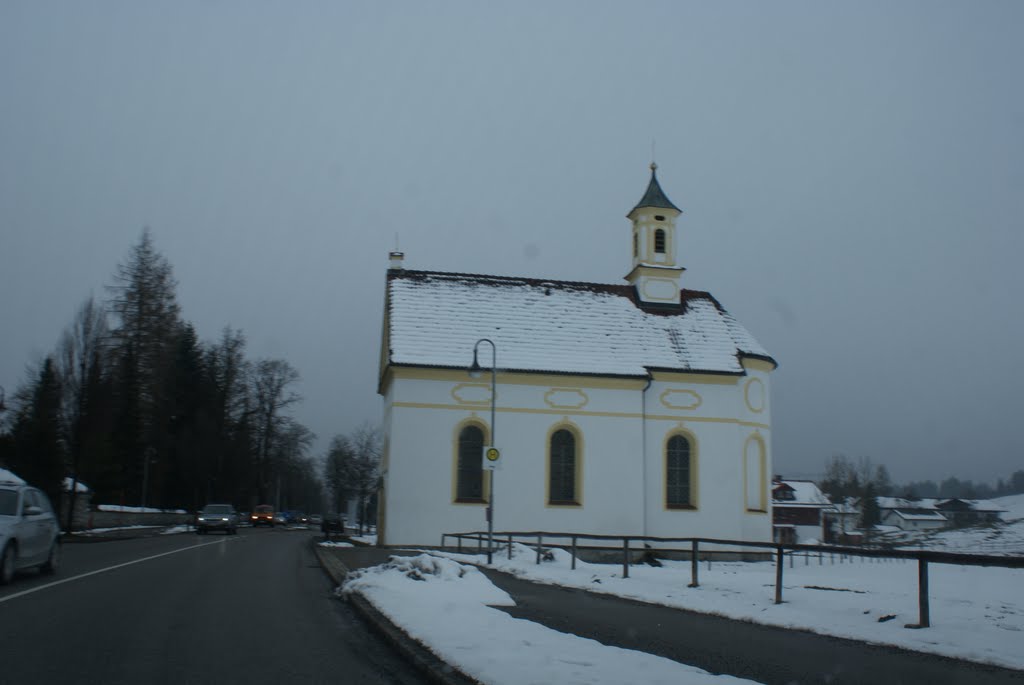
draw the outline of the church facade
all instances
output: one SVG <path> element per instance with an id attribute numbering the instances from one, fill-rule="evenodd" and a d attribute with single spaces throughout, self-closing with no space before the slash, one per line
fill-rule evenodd
<path id="1" fill-rule="evenodd" d="M 682 269 L 676 253 L 679 210 L 661 190 L 653 163 L 647 191 L 629 214 L 633 262 L 624 284 L 579 283 L 555 280 L 407 270 L 400 253 L 392 253 L 388 272 L 378 391 L 384 397 L 384 448 L 377 537 L 383 545 L 437 545 L 443 533 L 486 530 L 486 512 L 493 485 L 494 531 L 543 531 L 676 537 L 694 536 L 762 541 L 772 540 L 770 378 L 777 362 L 708 292 L 681 288 Z M 501 451 L 496 471 L 483 468 L 483 447 L 493 445 Z M 468 369 L 482 366 L 483 375 L 471 378 Z"/>

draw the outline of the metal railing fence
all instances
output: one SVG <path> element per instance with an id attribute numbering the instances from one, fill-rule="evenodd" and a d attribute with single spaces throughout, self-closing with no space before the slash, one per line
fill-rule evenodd
<path id="1" fill-rule="evenodd" d="M 789 553 L 791 566 L 797 552 L 810 555 L 837 554 L 847 557 L 912 560 L 918 562 L 918 593 L 919 619 L 916 624 L 907 624 L 906 628 L 925 628 L 931 626 L 928 593 L 928 564 L 933 563 L 965 566 L 989 566 L 1019 569 L 1024 568 L 1024 556 L 1001 556 L 958 553 L 932 550 L 890 549 L 828 545 L 807 545 L 708 538 L 619 535 L 533 531 L 493 532 L 493 540 L 508 548 L 508 558 L 512 559 L 512 547 L 514 542 L 537 548 L 537 564 L 541 563 L 544 548 L 568 549 L 571 555 L 571 568 L 575 570 L 579 549 L 598 549 L 606 551 L 613 549 L 607 546 L 579 546 L 581 540 L 621 542 L 622 552 L 623 577 L 628 579 L 632 556 L 631 543 L 683 544 L 687 547 L 663 547 L 641 550 L 645 553 L 654 551 L 688 553 L 691 561 L 691 588 L 699 588 L 699 561 L 702 544 L 723 547 L 770 550 L 776 567 L 775 604 L 783 603 L 784 557 Z M 476 541 L 477 553 L 484 553 L 488 534 L 485 530 L 459 533 L 446 533 L 441 536 L 441 547 L 446 548 L 448 538 L 454 538 L 459 552 L 463 551 L 463 540 Z M 559 544 L 556 540 L 568 541 Z"/>

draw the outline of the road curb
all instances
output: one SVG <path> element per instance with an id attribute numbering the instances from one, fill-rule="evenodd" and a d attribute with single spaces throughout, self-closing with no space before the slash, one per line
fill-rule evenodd
<path id="1" fill-rule="evenodd" d="M 468 676 L 441 659 L 424 645 L 396 625 L 361 595 L 353 593 L 344 598 L 363 619 L 371 629 L 396 649 L 403 657 L 426 677 L 429 682 L 438 685 L 482 685 L 479 681 Z M 318 540 L 314 539 L 312 543 L 316 555 L 322 567 L 332 581 L 340 587 L 350 570 L 335 556 L 325 551 L 317 544 Z"/>

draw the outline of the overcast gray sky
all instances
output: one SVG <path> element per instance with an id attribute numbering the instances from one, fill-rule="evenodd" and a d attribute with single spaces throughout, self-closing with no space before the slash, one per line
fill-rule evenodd
<path id="1" fill-rule="evenodd" d="M 989 482 L 1024 466 L 1020 357 L 1024 190 L 1024 2 L 437 2 L 49 2 L 1 0 L 0 23 L 0 383 L 12 393 L 28 363 L 47 354 L 88 294 L 100 296 L 146 225 L 175 270 L 183 313 L 209 341 L 227 324 L 245 330 L 251 357 L 285 357 L 303 374 L 301 420 L 326 441 L 382 413 L 375 389 L 385 270 L 397 234 L 409 268 L 620 283 L 631 265 L 628 213 L 646 187 L 653 138 L 663 189 L 680 208 L 684 287 L 710 290 L 781 362 L 773 384 L 775 471 L 813 477 L 835 452 L 886 463 L 897 481 L 950 475 Z"/>

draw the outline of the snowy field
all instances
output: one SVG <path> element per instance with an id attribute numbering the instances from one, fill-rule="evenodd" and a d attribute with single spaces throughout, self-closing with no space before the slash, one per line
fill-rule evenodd
<path id="1" fill-rule="evenodd" d="M 492 567 L 532 581 L 571 587 L 743 620 L 888 645 L 1024 670 L 1024 569 L 929 564 L 931 628 L 914 630 L 904 626 L 918 622 L 916 561 L 840 560 L 825 554 L 821 559 L 797 557 L 784 568 L 783 604 L 774 604 L 775 564 L 768 562 L 701 562 L 699 574 L 700 588 L 689 588 L 690 562 L 663 562 L 663 566 L 631 565 L 629 578 L 623 578 L 621 565 L 579 563 L 572 571 L 570 554 L 556 549 L 551 560 L 536 564 L 536 550 L 515 544 L 511 561 L 505 552 L 494 556 Z M 600 683 L 639 681 L 636 669 L 644 669 L 643 682 L 724 682 L 728 680 L 662 658 L 602 645 L 576 636 L 566 635 L 486 607 L 514 603 L 469 564 L 484 565 L 484 556 L 431 552 L 351 575 L 343 592 L 359 592 L 396 623 L 448 662 L 486 683 L 551 682 Z M 1024 495 L 999 499 L 1008 511 L 1000 535 L 1004 539 L 1024 538 Z M 936 549 L 959 549 L 994 533 L 991 529 L 948 532 Z M 530 659 L 523 659 L 523 647 L 530 647 Z"/>

